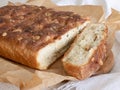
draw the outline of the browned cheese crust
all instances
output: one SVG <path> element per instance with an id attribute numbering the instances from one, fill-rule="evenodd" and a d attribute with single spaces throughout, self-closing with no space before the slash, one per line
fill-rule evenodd
<path id="1" fill-rule="evenodd" d="M 88 62 L 89 63 L 84 64 L 86 65 L 78 66 L 74 65 L 66 61 L 67 62 L 63 62 L 64 69 L 65 69 L 68 74 L 73 76 L 81 80 L 85 79 L 89 77 L 95 73 L 103 64 L 104 61 L 106 57 L 106 51 L 107 53 L 106 49 L 107 50 L 106 44 L 107 32 L 109 30 L 106 29 L 104 33 L 105 35 L 104 41 L 103 39 L 100 44 L 94 52 L 92 56 Z M 74 43 L 73 43 L 70 48 L 67 52 L 67 54 L 66 52 L 63 58 L 67 56 L 66 55 L 70 52 L 74 45 Z M 77 38 L 80 37 L 81 33 L 80 35 L 78 35 L 74 42 L 76 42 Z"/>
<path id="2" fill-rule="evenodd" d="M 39 49 L 43 48 L 47 45 L 53 42 L 57 39 L 60 39 L 62 35 L 69 31 L 71 29 L 85 22 L 88 19 L 84 19 L 82 18 L 77 14 L 72 13 L 74 12 L 54 11 L 56 10 L 46 8 L 42 6 L 38 7 L 39 6 L 21 5 L 19 6 L 5 6 L 0 8 L 0 56 L 10 59 L 31 67 L 35 68 L 38 66 L 36 60 L 36 56 Z"/>

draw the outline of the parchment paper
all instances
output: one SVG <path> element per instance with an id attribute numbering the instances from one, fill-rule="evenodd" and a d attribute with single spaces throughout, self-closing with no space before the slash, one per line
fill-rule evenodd
<path id="1" fill-rule="evenodd" d="M 13 84 L 17 86 L 22 90 L 40 90 L 45 87 L 49 87 L 57 84 L 63 81 L 68 80 L 77 80 L 73 77 L 69 76 L 65 73 L 61 63 L 60 59 L 51 66 L 48 70 L 44 71 L 37 70 L 31 69 L 22 65 L 18 64 L 14 62 L 12 62 L 4 58 L 0 58 L 0 80 L 1 82 L 5 82 Z M 90 17 L 92 22 L 103 22 L 103 21 L 108 25 L 110 32 L 109 31 L 109 36 L 108 40 L 110 40 L 109 44 L 110 48 L 112 47 L 114 40 L 114 35 L 115 31 L 120 29 L 119 13 L 117 11 L 113 10 L 113 12 L 109 18 L 105 21 L 104 16 L 104 12 L 101 6 L 93 6 L 89 5 L 81 6 L 59 6 L 59 7 L 52 3 L 48 0 L 31 0 L 25 4 L 39 5 L 37 6 L 43 5 L 47 7 L 54 8 L 56 10 L 73 11 L 85 17 Z"/>

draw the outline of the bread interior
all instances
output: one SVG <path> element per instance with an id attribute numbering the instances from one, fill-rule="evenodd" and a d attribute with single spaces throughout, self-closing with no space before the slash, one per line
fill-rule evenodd
<path id="1" fill-rule="evenodd" d="M 72 50 L 71 48 L 67 53 L 68 53 L 64 59 L 62 60 L 65 61 L 70 62 L 71 64 L 79 66 L 79 65 L 83 65 L 87 63 L 90 59 L 92 56 L 94 52 L 100 44 L 100 43 L 103 39 L 105 35 L 104 36 L 105 32 L 104 34 L 105 25 L 103 24 L 92 24 L 90 25 L 83 30 L 82 32 L 77 38 L 72 46 Z"/>
<path id="2" fill-rule="evenodd" d="M 65 34 L 61 36 L 61 39 L 58 39 L 54 42 L 49 44 L 40 50 L 39 51 L 37 56 L 37 60 L 39 64 L 40 62 L 40 67 L 38 68 L 43 69 L 47 69 L 47 67 L 57 59 L 64 54 L 64 52 L 68 49 L 69 45 L 70 42 L 73 41 L 73 40 L 75 37 L 79 32 L 81 30 L 90 22 L 85 22 L 85 23 L 77 27 L 70 30 Z"/>

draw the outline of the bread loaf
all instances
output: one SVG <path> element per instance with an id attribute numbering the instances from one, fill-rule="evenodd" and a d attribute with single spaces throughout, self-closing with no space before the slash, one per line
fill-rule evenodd
<path id="1" fill-rule="evenodd" d="M 104 61 L 106 57 L 106 47 L 107 31 L 107 27 L 103 24 L 91 24 L 85 28 L 77 37 L 71 46 L 68 50 L 64 55 L 63 59 L 62 60 L 64 68 L 68 74 L 69 74 L 77 78 L 82 80 L 83 79 L 87 78 L 94 74 L 103 64 Z"/>
<path id="2" fill-rule="evenodd" d="M 63 55 L 67 48 L 68 48 L 68 44 L 72 42 L 72 41 L 79 32 L 82 29 L 86 26 L 89 21 L 88 18 L 83 18 L 79 15 L 72 12 L 60 11 L 56 11 L 52 9 L 41 6 L 40 7 L 36 6 L 28 5 L 22 5 L 18 6 L 5 6 L 0 8 L 0 56 L 7 58 L 14 61 L 25 65 L 33 68 L 42 69 L 47 69 L 49 65 L 50 65 L 62 55 Z"/>

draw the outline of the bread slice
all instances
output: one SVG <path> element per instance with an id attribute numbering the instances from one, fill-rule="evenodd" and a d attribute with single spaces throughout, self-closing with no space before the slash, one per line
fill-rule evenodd
<path id="1" fill-rule="evenodd" d="M 60 11 L 56 11 L 52 9 L 43 6 L 37 7 L 39 6 L 25 5 L 21 5 L 19 6 L 5 6 L 0 8 L 0 54 L 1 56 L 30 67 L 39 69 L 44 70 L 42 69 L 47 69 L 49 65 L 50 65 L 62 55 L 63 55 L 66 50 L 75 37 L 79 32 L 82 29 L 88 24 L 89 20 L 88 18 L 83 18 L 79 15 L 72 12 Z"/>
<path id="2" fill-rule="evenodd" d="M 92 24 L 88 26 L 77 36 L 77 37 L 71 46 L 65 54 L 62 60 L 64 68 L 68 74 L 69 74 L 79 79 L 84 79 L 89 77 L 95 73 L 103 64 L 104 59 L 105 61 L 106 53 L 106 45 L 107 31 L 107 27 L 103 24 Z"/>

